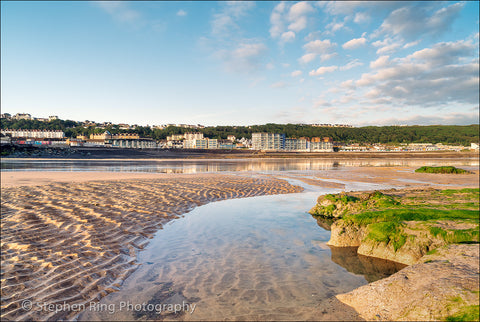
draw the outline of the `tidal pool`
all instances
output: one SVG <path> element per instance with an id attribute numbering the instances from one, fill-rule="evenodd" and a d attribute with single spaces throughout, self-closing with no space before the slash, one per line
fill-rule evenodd
<path id="1" fill-rule="evenodd" d="M 194 209 L 183 217 L 165 225 L 139 255 L 140 266 L 124 283 L 118 292 L 114 292 L 103 298 L 97 308 L 88 309 L 80 315 L 79 319 L 124 320 L 163 319 L 200 320 L 290 320 L 317 319 L 319 303 L 337 294 L 347 292 L 374 280 L 390 275 L 404 267 L 392 262 L 357 256 L 354 250 L 331 249 L 326 243 L 330 237 L 330 232 L 318 225 L 316 220 L 306 212 L 313 206 L 318 195 L 340 191 L 333 189 L 317 188 L 313 191 L 296 194 L 268 196 L 214 202 Z M 168 304 L 184 305 L 181 311 L 174 313 L 162 311 L 168 308 Z"/>

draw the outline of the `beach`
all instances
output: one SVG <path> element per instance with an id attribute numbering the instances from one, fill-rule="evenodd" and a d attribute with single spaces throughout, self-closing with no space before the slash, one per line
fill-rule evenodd
<path id="1" fill-rule="evenodd" d="M 451 187 L 479 187 L 478 169 L 468 175 L 450 175 L 416 174 L 412 166 L 396 166 L 391 167 L 350 167 L 335 171 L 327 170 L 304 173 L 300 172 L 205 174 L 180 174 L 101 172 L 56 172 L 24 171 L 2 172 L 2 320 L 72 319 L 79 314 L 73 305 L 84 305 L 121 289 L 124 281 L 137 267 L 137 254 L 166 223 L 206 203 L 228 199 L 300 192 L 304 189 L 285 180 L 298 180 L 308 185 L 330 188 L 362 190 L 362 184 L 403 188 L 412 187 L 446 186 Z M 336 301 L 331 310 L 322 315 L 322 319 L 342 318 L 349 319 L 359 317 L 352 309 L 348 309 L 348 315 L 338 315 L 334 310 L 346 310 L 346 306 Z M 68 304 L 68 309 L 63 308 L 58 312 L 35 306 L 27 310 L 23 306 L 26 300 L 33 303 Z"/>
<path id="2" fill-rule="evenodd" d="M 203 204 L 214 201 L 262 195 L 301 192 L 302 188 L 290 185 L 286 181 L 269 178 L 252 178 L 228 175 L 164 175 L 81 173 L 73 175 L 69 173 L 13 173 L 2 177 L 2 319 L 14 320 L 69 319 L 79 313 L 74 310 L 63 310 L 57 313 L 35 308 L 25 311 L 21 302 L 27 300 L 31 303 L 56 303 L 81 304 L 96 300 L 109 293 L 119 289 L 123 281 L 135 268 L 136 255 L 165 223 Z"/>

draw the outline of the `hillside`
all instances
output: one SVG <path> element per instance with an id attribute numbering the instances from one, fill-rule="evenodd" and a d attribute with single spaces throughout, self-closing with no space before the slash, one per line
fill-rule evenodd
<path id="1" fill-rule="evenodd" d="M 331 137 L 336 142 L 368 144 L 375 143 L 389 144 L 410 143 L 432 143 L 455 144 L 468 146 L 472 142 L 479 142 L 479 124 L 465 126 L 449 125 L 415 126 L 373 126 L 352 128 L 332 127 L 315 127 L 310 125 L 296 124 L 275 124 L 271 123 L 263 125 L 243 126 L 223 126 L 207 127 L 195 130 L 172 126 L 167 127 L 161 130 L 140 126 L 132 130 L 120 130 L 116 124 L 102 128 L 89 127 L 84 128 L 81 122 L 66 120 L 56 120 L 49 122 L 42 122 L 35 120 L 13 120 L 1 119 L 1 129 L 42 129 L 63 130 L 67 137 L 75 137 L 79 135 L 88 135 L 103 132 L 107 130 L 112 134 L 128 132 L 138 133 L 141 137 L 149 137 L 159 140 L 173 134 L 181 134 L 194 131 L 202 132 L 208 138 L 226 139 L 228 135 L 234 135 L 238 138 L 251 138 L 251 134 L 257 132 L 285 133 L 287 137 Z"/>

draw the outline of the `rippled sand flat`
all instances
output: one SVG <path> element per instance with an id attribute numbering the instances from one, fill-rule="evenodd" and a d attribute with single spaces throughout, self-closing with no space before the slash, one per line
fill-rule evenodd
<path id="1" fill-rule="evenodd" d="M 136 267 L 135 262 L 137 253 L 162 225 L 197 206 L 218 200 L 273 194 L 300 192 L 302 188 L 293 186 L 282 180 L 267 178 L 250 178 L 239 176 L 214 174 L 208 175 L 157 177 L 153 179 L 136 179 L 113 181 L 57 182 L 39 186 L 2 186 L 1 216 L 2 250 L 1 276 L 2 320 L 59 319 L 71 318 L 78 313 L 74 311 L 50 312 L 36 308 L 35 303 L 83 304 L 95 300 L 119 289 L 124 280 Z M 30 300 L 34 308 L 29 311 L 22 309 L 23 300 Z"/>

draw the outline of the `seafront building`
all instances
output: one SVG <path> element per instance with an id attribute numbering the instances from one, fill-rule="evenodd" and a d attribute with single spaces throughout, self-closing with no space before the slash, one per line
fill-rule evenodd
<path id="1" fill-rule="evenodd" d="M 254 150 L 273 151 L 280 151 L 303 152 L 334 152 L 332 138 L 326 137 L 322 139 L 318 137 L 308 138 L 304 137 L 298 138 L 285 138 L 285 134 L 271 133 L 252 133 L 252 145 Z"/>
<path id="2" fill-rule="evenodd" d="M 303 137 L 298 139 L 296 138 L 286 138 L 285 141 L 285 150 L 288 151 L 308 152 L 310 148 L 310 143 L 308 139 Z"/>
<path id="3" fill-rule="evenodd" d="M 285 148 L 285 134 L 273 133 L 252 133 L 252 148 L 255 150 L 263 150 L 267 151 L 284 150 Z"/>
<path id="4" fill-rule="evenodd" d="M 55 139 L 62 140 L 65 136 L 64 132 L 60 130 L 33 130 L 11 129 L 1 129 L 2 136 L 8 136 L 12 138 L 35 139 Z"/>

